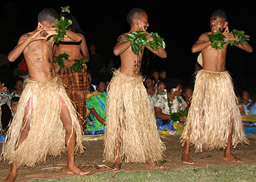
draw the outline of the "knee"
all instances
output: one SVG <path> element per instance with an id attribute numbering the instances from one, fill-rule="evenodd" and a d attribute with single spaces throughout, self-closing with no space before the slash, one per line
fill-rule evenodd
<path id="1" fill-rule="evenodd" d="M 72 124 L 69 124 L 65 126 L 65 129 L 67 134 L 71 134 L 73 129 L 73 128 Z"/>

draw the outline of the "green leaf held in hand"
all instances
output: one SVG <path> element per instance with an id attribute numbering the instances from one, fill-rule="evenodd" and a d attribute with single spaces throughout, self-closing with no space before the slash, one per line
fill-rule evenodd
<path id="1" fill-rule="evenodd" d="M 139 55 L 142 49 L 141 47 L 144 46 L 148 46 L 152 48 L 153 50 L 157 50 L 159 46 L 165 49 L 166 45 L 163 38 L 162 38 L 157 34 L 159 33 L 150 33 L 151 35 L 154 39 L 155 40 L 151 41 L 147 38 L 147 34 L 145 32 L 141 31 L 135 31 L 133 32 L 132 32 L 127 35 L 127 39 L 124 41 L 130 41 L 131 48 L 134 53 L 134 54 Z"/>
<path id="2" fill-rule="evenodd" d="M 64 68 L 64 60 L 67 60 L 69 57 L 69 55 L 65 53 L 61 54 L 55 59 L 57 60 L 53 61 L 58 64 L 61 69 Z"/>
<path id="3" fill-rule="evenodd" d="M 83 64 L 87 63 L 88 61 L 89 63 L 89 59 L 84 59 L 80 60 L 76 59 L 74 60 L 75 62 L 72 66 L 72 70 L 76 72 L 80 71 L 83 67 Z"/>

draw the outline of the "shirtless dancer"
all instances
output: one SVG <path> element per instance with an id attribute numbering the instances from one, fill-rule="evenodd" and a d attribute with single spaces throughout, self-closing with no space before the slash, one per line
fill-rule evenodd
<path id="1" fill-rule="evenodd" d="M 237 162 L 240 160 L 232 154 L 231 149 L 232 143 L 235 147 L 238 143 L 243 142 L 248 143 L 243 130 L 242 120 L 236 100 L 232 81 L 229 74 L 225 69 L 226 54 L 228 43 L 226 43 L 222 49 L 216 49 L 211 47 L 211 42 L 208 36 L 218 31 L 222 31 L 226 42 L 237 39 L 229 31 L 225 12 L 221 10 L 216 10 L 212 15 L 210 19 L 211 32 L 203 33 L 192 47 L 192 53 L 201 52 L 203 61 L 203 69 L 198 72 L 196 77 L 195 86 L 192 98 L 192 102 L 190 107 L 186 125 L 183 133 L 181 137 L 182 144 L 185 145 L 182 154 L 182 162 L 185 164 L 195 164 L 190 157 L 189 147 L 191 143 L 195 145 L 196 151 L 202 151 L 202 149 L 225 148 L 224 153 L 224 159 Z M 237 45 L 237 47 L 248 52 L 252 52 L 253 50 L 249 44 L 244 44 L 242 45 Z"/>
<path id="2" fill-rule="evenodd" d="M 67 144 L 67 173 L 83 175 L 88 173 L 82 171 L 75 165 L 74 156 L 75 149 L 83 152 L 82 137 L 82 132 L 76 112 L 71 103 L 59 78 L 57 78 L 54 69 L 52 48 L 54 43 L 53 38 L 47 40 L 48 37 L 56 33 L 53 27 L 55 19 L 59 17 L 56 11 L 50 8 L 46 8 L 38 14 L 38 26 L 34 31 L 23 34 L 20 38 L 16 47 L 9 53 L 8 58 L 10 62 L 13 62 L 23 53 L 28 67 L 29 77 L 25 82 L 25 88 L 21 96 L 17 112 L 6 136 L 10 139 L 4 144 L 2 154 L 5 160 L 12 164 L 9 174 L 5 181 L 15 181 L 18 173 L 17 168 L 22 165 L 33 166 L 38 162 L 45 161 L 47 154 L 56 156 L 65 151 L 65 144 Z M 68 31 L 64 39 L 66 41 L 80 41 L 82 38 L 75 33 Z"/>
<path id="3" fill-rule="evenodd" d="M 138 162 L 156 165 L 162 160 L 165 147 L 161 141 L 157 130 L 156 121 L 149 100 L 147 96 L 147 92 L 143 84 L 143 78 L 141 74 L 141 63 L 144 50 L 143 46 L 139 56 L 133 53 L 129 41 L 125 42 L 127 34 L 134 31 L 143 31 L 148 34 L 148 39 L 153 40 L 153 38 L 147 31 L 148 25 L 148 14 L 142 9 L 134 8 L 128 13 L 127 18 L 130 27 L 130 31 L 119 36 L 113 51 L 116 56 L 120 56 L 121 61 L 121 65 L 120 69 L 116 70 L 109 85 L 107 102 L 106 107 L 106 128 L 104 142 L 104 156 L 107 162 L 114 163 L 113 169 L 120 169 L 122 160 L 126 162 Z M 154 52 L 149 46 L 145 47 L 161 58 L 166 58 L 167 54 L 165 50 L 160 47 Z"/>

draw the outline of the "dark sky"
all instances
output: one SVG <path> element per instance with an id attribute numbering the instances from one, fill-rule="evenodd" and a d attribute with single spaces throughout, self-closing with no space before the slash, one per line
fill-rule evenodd
<path id="1" fill-rule="evenodd" d="M 160 59 L 150 53 L 144 54 L 144 62 L 149 63 L 149 68 L 154 67 L 163 67 L 168 70 L 169 75 L 187 78 L 190 78 L 193 72 L 197 54 L 191 54 L 191 47 L 198 37 L 202 33 L 210 30 L 209 25 L 209 18 L 213 10 L 218 9 L 222 9 L 226 11 L 229 23 L 229 30 L 235 28 L 239 30 L 244 30 L 246 34 L 250 35 L 250 43 L 254 48 L 256 44 L 256 28 L 255 24 L 256 12 L 253 8 L 254 6 L 241 1 L 243 5 L 232 2 L 233 6 L 227 6 L 219 1 L 212 1 L 204 4 L 194 3 L 187 3 L 187 1 L 164 1 L 160 0 L 152 1 L 117 1 L 85 0 L 81 1 L 75 0 L 54 0 L 34 1 L 33 4 L 27 1 L 1 0 L 1 9 L 0 28 L 2 36 L 0 37 L 1 45 L 0 53 L 7 54 L 16 44 L 20 35 L 26 32 L 34 30 L 37 24 L 37 15 L 39 11 L 46 7 L 51 7 L 59 11 L 62 6 L 70 5 L 71 13 L 75 15 L 86 34 L 86 38 L 89 44 L 93 42 L 96 43 L 102 55 L 108 59 L 112 59 L 118 64 L 118 57 L 114 57 L 112 51 L 118 36 L 123 33 L 129 31 L 129 27 L 126 21 L 126 15 L 130 9 L 136 7 L 145 9 L 148 14 L 150 26 L 148 32 L 157 32 L 165 39 L 167 47 L 168 58 L 163 60 Z M 249 54 L 245 53 L 234 47 L 228 47 L 227 68 L 232 74 L 234 78 L 246 75 L 246 78 L 256 77 L 254 73 L 255 68 L 254 64 L 255 58 L 255 53 Z"/>

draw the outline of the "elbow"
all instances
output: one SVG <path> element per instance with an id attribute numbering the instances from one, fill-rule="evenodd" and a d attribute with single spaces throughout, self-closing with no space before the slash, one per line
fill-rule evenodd
<path id="1" fill-rule="evenodd" d="M 194 53 L 198 52 L 193 46 L 191 49 L 192 53 Z"/>
<path id="2" fill-rule="evenodd" d="M 15 60 L 15 58 L 11 55 L 9 53 L 8 58 L 9 62 L 14 62 Z"/>
<path id="3" fill-rule="evenodd" d="M 253 52 L 253 48 L 251 47 L 248 51 L 248 53 L 252 53 Z"/>
<path id="4" fill-rule="evenodd" d="M 167 53 L 166 52 L 160 57 L 163 58 L 167 58 Z"/>
<path id="5" fill-rule="evenodd" d="M 115 48 L 113 51 L 113 53 L 115 56 L 119 56 L 120 55 L 119 52 L 119 50 L 118 52 Z"/>

